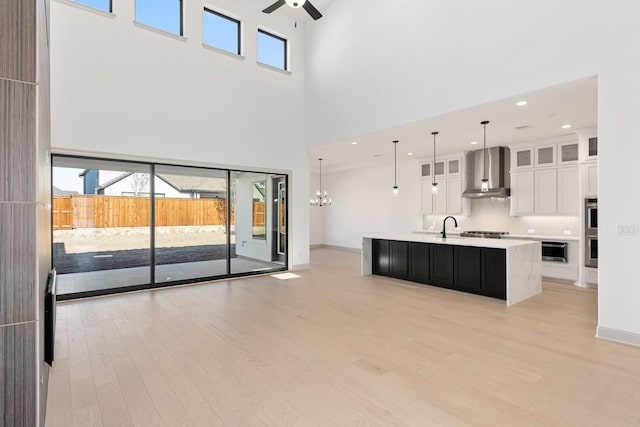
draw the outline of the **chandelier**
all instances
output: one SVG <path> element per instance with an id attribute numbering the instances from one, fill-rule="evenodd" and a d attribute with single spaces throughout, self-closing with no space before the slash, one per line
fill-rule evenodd
<path id="1" fill-rule="evenodd" d="M 333 201 L 329 198 L 326 190 L 322 191 L 322 158 L 319 158 L 320 169 L 319 170 L 319 189 L 316 191 L 315 198 L 311 199 L 310 202 L 311 206 L 320 206 L 318 207 L 327 206 L 331 206 Z"/>

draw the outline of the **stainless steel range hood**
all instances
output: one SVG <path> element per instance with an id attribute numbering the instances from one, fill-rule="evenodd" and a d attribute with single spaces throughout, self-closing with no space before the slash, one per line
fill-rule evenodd
<path id="1" fill-rule="evenodd" d="M 466 169 L 467 188 L 462 195 L 468 198 L 495 197 L 503 198 L 510 196 L 510 149 L 507 147 L 494 147 L 486 149 L 486 164 L 485 162 L 485 150 L 481 150 L 471 151 L 466 153 Z M 481 191 L 481 185 L 484 174 L 484 166 L 486 165 L 486 175 L 489 185 L 489 189 L 486 193 Z"/>

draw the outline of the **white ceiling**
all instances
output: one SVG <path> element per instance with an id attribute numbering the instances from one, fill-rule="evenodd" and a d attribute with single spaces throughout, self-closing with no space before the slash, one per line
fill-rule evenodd
<path id="1" fill-rule="evenodd" d="M 333 172 L 393 163 L 394 156 L 392 140 L 398 140 L 398 164 L 413 158 L 432 156 L 433 150 L 432 131 L 438 131 L 437 142 L 437 156 L 482 148 L 483 130 L 480 121 L 487 120 L 487 147 L 544 139 L 550 137 L 572 134 L 574 129 L 595 126 L 597 122 L 597 77 L 592 77 L 495 101 L 463 110 L 385 130 L 351 139 L 314 148 L 310 153 L 311 171 L 318 171 L 318 158 L 323 158 L 323 172 Z M 526 100 L 527 106 L 518 107 L 515 102 Z M 564 124 L 571 124 L 571 129 L 562 129 Z M 471 141 L 478 141 L 478 145 L 471 145 Z M 515 129 L 522 126 L 529 126 L 521 130 Z M 359 144 L 352 145 L 353 140 Z"/>

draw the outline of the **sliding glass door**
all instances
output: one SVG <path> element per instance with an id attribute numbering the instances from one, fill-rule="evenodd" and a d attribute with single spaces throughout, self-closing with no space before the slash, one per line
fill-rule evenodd
<path id="1" fill-rule="evenodd" d="M 227 171 L 222 170 L 177 166 L 155 165 L 155 282 L 158 284 L 227 275 L 228 239 L 227 212 Z"/>
<path id="2" fill-rule="evenodd" d="M 150 283 L 151 243 L 150 165 L 104 160 L 71 158 L 54 156 L 52 166 L 52 213 L 53 264 L 58 274 L 58 295 L 88 294 L 116 288 L 135 289 Z"/>
<path id="3" fill-rule="evenodd" d="M 286 213 L 281 211 L 286 208 L 286 180 L 283 176 L 263 173 L 231 171 L 231 202 L 232 210 L 235 214 L 233 223 L 235 250 L 231 257 L 231 274 L 258 273 L 282 268 L 285 264 L 285 258 L 286 246 L 279 236 L 280 232 L 286 233 Z M 278 202 L 282 197 L 282 203 Z"/>
<path id="4" fill-rule="evenodd" d="M 53 159 L 53 266 L 58 270 L 59 284 L 58 294 L 63 298 L 86 296 L 227 277 L 285 270 L 287 266 L 287 176 L 267 173 L 97 159 L 55 155 Z"/>

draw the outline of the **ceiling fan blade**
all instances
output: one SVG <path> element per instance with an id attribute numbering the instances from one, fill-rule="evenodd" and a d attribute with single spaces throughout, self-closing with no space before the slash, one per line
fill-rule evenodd
<path id="1" fill-rule="evenodd" d="M 319 19 L 323 16 L 309 1 L 306 1 L 302 6 L 314 20 L 318 20 Z"/>
<path id="2" fill-rule="evenodd" d="M 277 0 L 277 1 L 263 10 L 263 13 L 269 14 L 271 13 L 282 6 L 285 5 L 285 0 Z"/>

